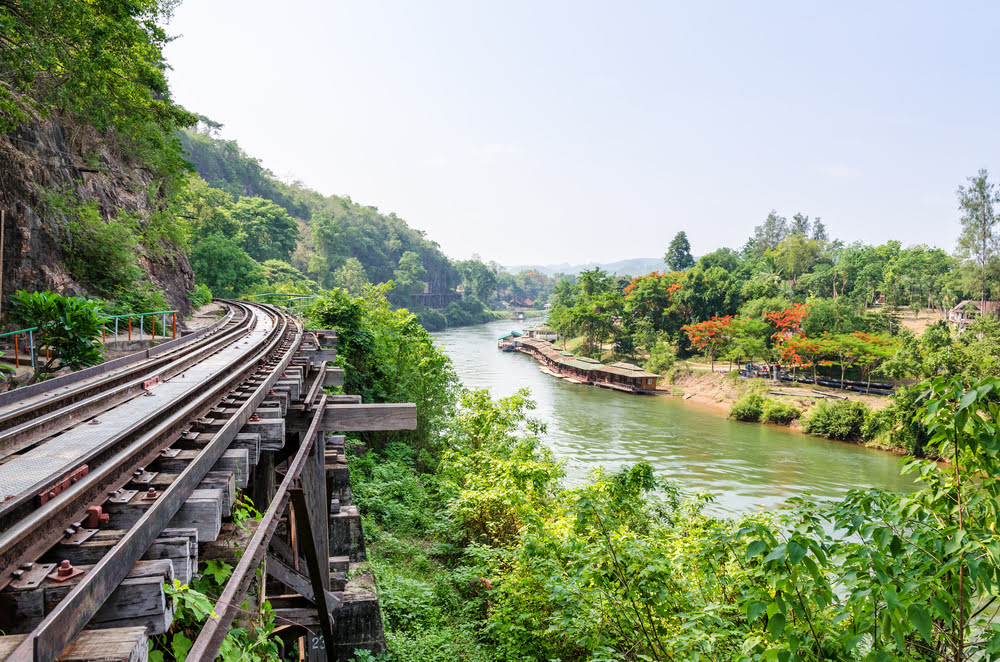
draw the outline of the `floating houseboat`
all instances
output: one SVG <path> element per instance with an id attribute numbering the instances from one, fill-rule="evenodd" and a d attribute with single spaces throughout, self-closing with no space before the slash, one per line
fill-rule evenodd
<path id="1" fill-rule="evenodd" d="M 504 351 L 519 351 L 534 357 L 541 364 L 540 369 L 548 374 L 560 377 L 572 383 L 587 384 L 632 393 L 655 393 L 659 376 L 633 364 L 622 362 L 607 365 L 586 357 L 578 357 L 554 346 L 549 342 L 536 337 L 524 336 L 516 332 L 512 332 L 498 339 L 498 347 Z"/>
<path id="2" fill-rule="evenodd" d="M 521 333 L 512 330 L 511 332 L 503 336 L 498 339 L 498 348 L 506 352 L 511 352 L 516 350 L 515 340 L 522 337 Z"/>

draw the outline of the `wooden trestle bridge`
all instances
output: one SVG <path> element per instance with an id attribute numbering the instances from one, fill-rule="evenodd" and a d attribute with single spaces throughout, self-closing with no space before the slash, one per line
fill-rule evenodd
<path id="1" fill-rule="evenodd" d="M 230 301 L 224 318 L 200 331 L 99 366 L 0 395 L 0 632 L 0 660 L 36 661 L 65 660 L 145 661 L 149 637 L 169 630 L 175 609 L 163 586 L 176 580 L 187 584 L 204 558 L 226 558 L 236 567 L 186 659 L 192 662 L 214 660 L 229 628 L 243 611 L 269 599 L 277 619 L 276 633 L 287 646 L 300 640 L 308 660 L 349 660 L 356 648 L 384 651 L 382 624 L 370 577 L 354 577 L 350 566 L 366 558 L 357 507 L 353 506 L 342 432 L 415 429 L 416 412 L 414 404 L 362 404 L 358 396 L 325 394 L 323 387 L 344 384 L 343 371 L 327 364 L 337 352 L 335 332 L 305 330 L 299 320 L 272 306 Z M 230 519 L 239 494 L 249 496 L 263 517 L 247 528 L 234 526 Z"/>

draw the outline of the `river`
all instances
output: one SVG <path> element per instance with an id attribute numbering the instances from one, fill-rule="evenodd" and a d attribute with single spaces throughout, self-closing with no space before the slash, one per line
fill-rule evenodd
<path id="1" fill-rule="evenodd" d="M 538 406 L 533 415 L 547 423 L 546 441 L 566 467 L 568 485 L 579 483 L 598 465 L 611 470 L 643 460 L 650 462 L 659 477 L 674 480 L 686 491 L 708 490 L 717 498 L 711 510 L 718 514 L 735 514 L 778 507 L 789 497 L 807 494 L 824 498 L 838 497 L 855 487 L 876 487 L 895 490 L 912 490 L 913 480 L 898 473 L 899 456 L 851 444 L 814 437 L 779 427 L 733 421 L 708 408 L 671 396 L 639 396 L 571 383 L 540 373 L 536 360 L 519 352 L 505 353 L 496 348 L 496 338 L 512 330 L 523 330 L 524 322 L 502 321 L 434 333 L 437 344 L 449 355 L 462 382 L 467 388 L 488 388 L 494 397 L 507 395 L 527 386 Z"/>

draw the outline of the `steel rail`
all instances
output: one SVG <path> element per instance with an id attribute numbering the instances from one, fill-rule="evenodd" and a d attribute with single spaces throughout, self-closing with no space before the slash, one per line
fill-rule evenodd
<path id="1" fill-rule="evenodd" d="M 237 302 L 228 303 L 229 309 L 225 317 L 210 326 L 157 347 L 142 351 L 64 376 L 5 393 L 0 395 L 0 430 L 5 432 L 26 422 L 30 422 L 45 414 L 65 407 L 135 378 L 138 374 L 145 374 L 204 344 L 230 332 L 249 318 L 248 308 Z M 14 405 L 30 398 L 39 398 L 19 407 Z M 233 314 L 238 311 L 243 312 L 243 318 L 236 319 Z M 67 389 L 58 393 L 59 388 Z"/>
<path id="2" fill-rule="evenodd" d="M 323 395 L 313 415 L 311 423 L 296 454 L 289 462 L 287 471 L 257 528 L 247 545 L 244 552 L 213 609 L 214 616 L 206 621 L 186 658 L 190 662 L 211 662 L 216 656 L 238 611 L 237 605 L 241 604 L 257 568 L 262 561 L 272 537 L 291 497 L 290 489 L 301 473 L 319 436 L 319 429 L 325 410 L 326 396 Z"/>
<path id="3" fill-rule="evenodd" d="M 232 342 L 232 338 L 245 332 L 254 320 L 245 306 L 240 305 L 245 314 L 236 324 L 198 342 L 147 362 L 129 371 L 128 375 L 116 375 L 111 379 L 89 385 L 83 394 L 77 393 L 71 402 L 60 405 L 63 399 L 37 403 L 27 422 L 0 432 L 0 460 L 14 454 L 26 451 L 44 440 L 51 432 L 65 429 L 71 425 L 89 418 L 133 398 L 144 394 L 147 380 L 152 378 L 167 379 L 181 372 Z"/>
<path id="4" fill-rule="evenodd" d="M 140 467 L 147 466 L 158 457 L 159 451 L 175 441 L 189 427 L 190 421 L 209 413 L 214 403 L 229 392 L 229 381 L 226 377 L 235 373 L 231 370 L 218 376 L 215 382 L 224 385 L 209 392 L 193 393 L 179 404 L 174 402 L 173 415 L 137 424 L 145 432 L 138 438 L 120 438 L 115 444 L 104 444 L 98 462 L 88 475 L 47 503 L 29 513 L 0 535 L 0 568 L 12 569 L 35 560 L 60 539 L 67 522 L 82 521 L 88 507 L 103 503 L 109 492 L 121 487 L 131 479 L 132 473 Z M 279 330 L 287 328 L 287 320 L 284 325 L 276 324 L 268 345 L 270 349 L 281 340 Z M 12 577 L 8 575 L 0 576 L 0 588 L 7 585 Z M 260 361 L 260 355 L 250 347 L 245 354 L 255 356 L 254 361 Z M 238 377 L 237 381 L 243 381 L 246 377 Z"/>
<path id="5" fill-rule="evenodd" d="M 155 419 L 140 420 L 85 455 L 79 456 L 54 469 L 46 476 L 40 479 L 30 487 L 0 503 L 0 531 L 36 508 L 35 500 L 38 493 L 75 469 L 85 464 L 92 470 L 108 458 L 108 449 L 113 449 L 121 445 L 123 441 L 136 437 L 155 425 Z M 239 327 L 239 333 L 217 338 L 210 344 L 189 355 L 183 355 L 178 363 L 163 373 L 174 376 L 239 340 L 245 331 L 252 330 L 256 319 L 250 314 L 247 318 L 247 327 Z M 115 389 L 107 394 L 96 396 L 105 405 L 94 409 L 105 411 L 145 392 L 140 378 L 131 384 Z M 55 418 L 45 417 L 39 420 L 38 425 L 47 429 L 57 425 L 61 415 Z M 196 392 L 171 404 L 174 410 L 197 396 Z M 18 451 L 24 451 L 44 441 L 37 438 L 34 443 L 22 444 Z M 99 412 L 93 411 L 87 417 Z M 0 587 L 4 579 L 0 577 Z"/>
<path id="6" fill-rule="evenodd" d="M 249 398 L 213 437 L 211 441 L 149 508 L 125 535 L 83 578 L 18 647 L 9 659 L 42 662 L 54 660 L 84 627 L 173 517 L 260 404 L 286 367 L 290 364 L 301 340 L 301 326 L 296 319 L 294 336 L 275 367 Z M 275 330 L 264 348 L 228 372 L 226 378 L 201 399 L 201 404 L 209 406 L 260 371 L 261 363 L 286 343 L 286 333 L 291 326 L 288 316 L 279 315 Z M 172 428 L 166 421 L 161 427 Z"/>

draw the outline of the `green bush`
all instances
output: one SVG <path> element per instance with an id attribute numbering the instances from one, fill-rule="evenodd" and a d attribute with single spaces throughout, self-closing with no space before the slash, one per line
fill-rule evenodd
<path id="1" fill-rule="evenodd" d="M 133 214 L 121 213 L 117 217 L 104 220 L 95 201 L 70 205 L 58 210 L 66 214 L 69 220 L 64 226 L 63 247 L 67 254 L 66 264 L 73 276 L 105 295 L 117 289 L 132 287 L 142 274 L 136 263 L 138 244 L 135 234 L 138 230 L 138 223 Z"/>
<path id="2" fill-rule="evenodd" d="M 797 408 L 789 404 L 773 399 L 767 399 L 764 404 L 760 419 L 764 423 L 769 423 L 783 425 L 787 425 L 800 417 L 801 411 Z"/>
<path id="3" fill-rule="evenodd" d="M 191 302 L 194 307 L 201 307 L 212 302 L 212 293 L 210 288 L 204 284 L 198 284 L 193 291 L 189 292 L 189 297 Z"/>
<path id="4" fill-rule="evenodd" d="M 867 406 L 860 402 L 842 400 L 831 404 L 825 401 L 820 403 L 810 412 L 803 425 L 803 430 L 808 433 L 840 440 L 860 440 L 864 438 L 865 425 L 870 411 Z"/>
<path id="5" fill-rule="evenodd" d="M 445 315 L 438 311 L 427 307 L 420 307 L 422 308 L 410 310 L 416 314 L 421 325 L 427 330 L 432 332 L 444 330 L 449 326 L 448 321 Z"/>
<path id="6" fill-rule="evenodd" d="M 919 406 L 918 400 L 923 391 L 922 387 L 901 388 L 892 398 L 891 403 L 883 409 L 872 411 L 868 414 L 862 433 L 863 440 L 874 440 L 897 449 L 902 449 L 915 456 L 923 458 L 926 454 L 926 446 L 930 438 L 927 428 L 921 421 L 914 418 L 914 413 Z"/>
<path id="7" fill-rule="evenodd" d="M 19 289 L 10 299 L 11 306 L 10 315 L 17 322 L 27 327 L 37 327 L 35 334 L 35 349 L 37 358 L 33 380 L 39 380 L 63 367 L 74 370 L 98 364 L 103 361 L 104 346 L 101 342 L 101 331 L 104 321 L 101 311 L 101 303 L 81 298 L 63 296 L 46 291 L 29 293 Z M 49 355 L 46 361 L 41 360 L 42 355 Z"/>
<path id="8" fill-rule="evenodd" d="M 649 349 L 649 357 L 646 361 L 643 366 L 645 370 L 658 374 L 663 374 L 670 370 L 673 366 L 676 359 L 676 351 L 674 346 L 668 341 L 664 339 L 660 339 Z"/>
<path id="9" fill-rule="evenodd" d="M 113 299 L 103 303 L 104 312 L 110 316 L 165 311 L 170 309 L 163 292 L 146 282 L 134 282 L 125 286 L 116 288 L 112 293 Z M 155 325 L 155 333 L 162 336 L 170 327 L 172 319 L 169 315 L 166 320 L 167 330 L 163 325 L 164 319 L 160 316 L 151 316 L 142 319 L 143 327 L 147 332 L 151 330 L 151 325 Z M 138 318 L 133 318 L 133 325 L 139 324 Z M 126 320 L 122 319 L 119 324 L 127 324 Z M 114 322 L 109 322 L 109 328 L 113 328 Z"/>
<path id="10" fill-rule="evenodd" d="M 740 421 L 752 422 L 756 422 L 760 421 L 763 411 L 765 402 L 765 398 L 759 393 L 744 393 L 732 406 L 730 410 L 730 417 Z"/>
<path id="11" fill-rule="evenodd" d="M 477 297 L 471 295 L 462 300 L 451 302 L 443 311 L 443 316 L 447 319 L 447 327 L 457 327 L 483 323 L 491 321 L 496 317 Z"/>

